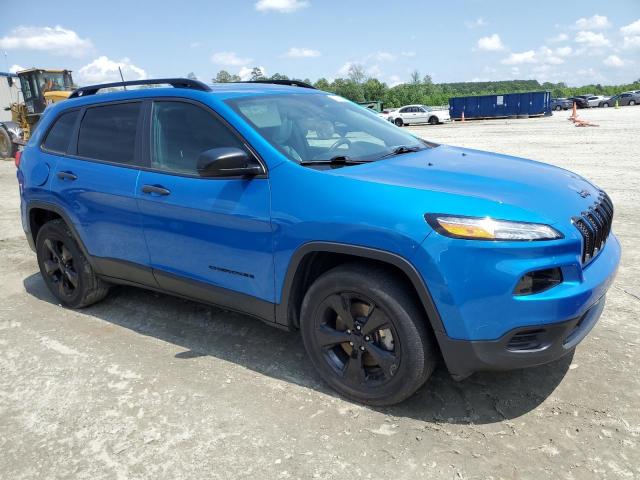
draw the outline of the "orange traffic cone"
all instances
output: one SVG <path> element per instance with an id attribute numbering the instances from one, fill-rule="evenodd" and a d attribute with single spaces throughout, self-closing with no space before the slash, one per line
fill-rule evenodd
<path id="1" fill-rule="evenodd" d="M 461 122 L 465 122 L 465 116 L 464 111 L 463 109 L 461 116 Z"/>

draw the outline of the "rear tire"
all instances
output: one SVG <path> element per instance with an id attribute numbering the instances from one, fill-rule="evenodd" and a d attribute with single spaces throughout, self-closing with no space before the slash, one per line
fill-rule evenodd
<path id="1" fill-rule="evenodd" d="M 399 127 L 402 127 L 404 124 L 403 120 L 401 118 L 397 118 L 394 120 L 394 124 Z"/>
<path id="2" fill-rule="evenodd" d="M 608 108 L 609 106 L 609 104 L 605 102 L 606 103 L 603 103 L 602 107 L 604 108 Z"/>
<path id="3" fill-rule="evenodd" d="M 47 286 L 51 292 L 62 305 L 72 308 L 82 308 L 102 300 L 108 293 L 109 286 L 96 275 L 79 246 L 69 228 L 63 220 L 57 219 L 48 222 L 40 228 L 37 236 L 36 245 L 37 259 L 41 274 Z"/>
<path id="4" fill-rule="evenodd" d="M 563 110 L 561 109 L 563 108 L 559 105 L 558 104 L 555 108 L 554 106 L 554 110 L 559 111 Z"/>
<path id="5" fill-rule="evenodd" d="M 637 104 L 636 103 L 634 100 L 630 100 L 629 102 L 629 106 L 633 106 Z"/>
<path id="6" fill-rule="evenodd" d="M 436 347 L 422 308 L 401 279 L 382 268 L 349 263 L 335 268 L 321 275 L 307 291 L 301 309 L 301 332 L 306 351 L 319 374 L 331 387 L 346 397 L 365 404 L 378 406 L 395 404 L 406 399 L 425 383 L 436 365 Z"/>

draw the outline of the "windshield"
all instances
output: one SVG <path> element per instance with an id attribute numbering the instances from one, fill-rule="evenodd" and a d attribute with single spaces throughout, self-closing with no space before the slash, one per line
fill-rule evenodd
<path id="1" fill-rule="evenodd" d="M 65 91 L 72 90 L 72 82 L 69 74 L 64 72 L 39 72 L 37 75 L 37 81 L 40 88 L 40 92 L 43 94 L 49 91 Z"/>
<path id="2" fill-rule="evenodd" d="M 260 135 L 290 159 L 299 163 L 329 161 L 341 158 L 353 161 L 364 161 L 375 160 L 392 154 L 399 146 L 414 150 L 429 148 L 428 144 L 377 116 L 374 112 L 353 103 L 339 96 L 322 94 L 285 94 L 231 99 L 225 102 L 251 124 Z"/>

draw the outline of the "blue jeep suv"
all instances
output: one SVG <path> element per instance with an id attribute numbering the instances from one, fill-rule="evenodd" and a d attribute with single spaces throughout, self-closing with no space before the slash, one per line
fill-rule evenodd
<path id="1" fill-rule="evenodd" d="M 425 383 L 440 357 L 456 380 L 477 371 L 519 368 L 547 363 L 571 352 L 597 322 L 620 259 L 620 245 L 611 230 L 614 208 L 606 193 L 574 173 L 534 161 L 426 142 L 344 99 L 298 82 L 257 82 L 206 85 L 195 80 L 161 79 L 84 87 L 46 111 L 18 161 L 22 224 L 47 286 L 62 305 L 80 309 L 104 298 L 111 284 L 122 284 L 151 289 L 240 311 L 283 329 L 299 330 L 309 358 L 325 381 L 344 396 L 367 404 L 386 405 L 404 400 Z M 107 87 L 165 85 L 161 87 L 102 92 Z"/>

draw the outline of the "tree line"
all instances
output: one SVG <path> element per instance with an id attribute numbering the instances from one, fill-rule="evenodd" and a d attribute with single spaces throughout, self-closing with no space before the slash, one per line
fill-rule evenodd
<path id="1" fill-rule="evenodd" d="M 550 91 L 553 97 L 568 97 L 585 94 L 604 95 L 614 95 L 627 90 L 640 90 L 640 78 L 633 83 L 622 85 L 609 85 L 593 84 L 576 87 L 569 87 L 564 83 L 540 83 L 536 80 L 515 80 L 476 82 L 433 83 L 430 75 L 421 76 L 418 71 L 412 72 L 409 82 L 390 87 L 385 83 L 367 75 L 363 67 L 359 65 L 351 65 L 346 78 L 336 78 L 332 82 L 323 77 L 313 82 L 308 79 L 290 78 L 283 74 L 277 73 L 266 77 L 258 66 L 252 69 L 250 80 L 301 80 L 321 90 L 331 92 L 357 102 L 382 101 L 385 107 L 397 107 L 408 104 L 447 105 L 450 97 L 515 93 L 533 91 Z M 213 83 L 240 82 L 241 78 L 222 69 L 212 80 Z"/>

